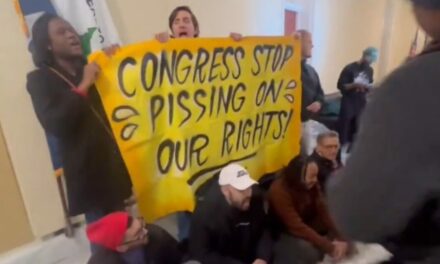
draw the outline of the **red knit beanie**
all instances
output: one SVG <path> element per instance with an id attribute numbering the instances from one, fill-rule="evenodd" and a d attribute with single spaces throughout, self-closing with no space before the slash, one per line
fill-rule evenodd
<path id="1" fill-rule="evenodd" d="M 129 216 L 126 212 L 116 212 L 108 215 L 95 222 L 88 225 L 87 230 L 87 235 L 90 241 L 94 244 L 102 246 L 111 250 L 116 251 L 116 248 L 123 243 L 125 233 L 128 227 L 127 227 Z"/>

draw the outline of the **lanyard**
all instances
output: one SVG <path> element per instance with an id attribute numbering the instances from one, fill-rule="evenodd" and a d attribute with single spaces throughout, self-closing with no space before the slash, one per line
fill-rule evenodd
<path id="1" fill-rule="evenodd" d="M 103 126 L 106 131 L 110 136 L 110 137 L 114 139 L 113 133 L 111 132 L 106 123 L 102 118 L 94 107 L 90 104 L 88 104 L 93 113 L 98 119 Z M 49 66 L 49 69 L 58 76 L 66 82 L 71 88 L 72 89 L 77 89 L 75 85 L 64 75 L 60 72 L 54 68 Z"/>

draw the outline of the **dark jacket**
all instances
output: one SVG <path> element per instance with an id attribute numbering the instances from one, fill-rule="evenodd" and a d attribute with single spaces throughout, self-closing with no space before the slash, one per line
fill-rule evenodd
<path id="1" fill-rule="evenodd" d="M 318 179 L 321 190 L 325 192 L 326 184 L 327 181 L 332 174 L 342 166 L 340 162 L 337 161 L 337 164 L 334 164 L 334 162 L 325 158 L 320 156 L 315 150 L 310 157 L 308 159 L 315 162 L 318 166 Z"/>
<path id="2" fill-rule="evenodd" d="M 131 193 L 131 182 L 126 168 L 114 139 L 110 132 L 109 124 L 106 117 L 98 94 L 95 88 L 90 88 L 88 100 L 72 91 L 71 87 L 67 82 L 51 71 L 47 66 L 29 73 L 27 77 L 27 89 L 30 94 L 37 117 L 45 131 L 57 138 L 66 182 L 69 205 L 69 213 L 73 216 L 97 209 L 111 211 L 123 205 L 123 200 L 129 197 Z M 79 72 L 75 78 L 61 69 L 56 68 L 74 84 L 78 85 L 83 75 Z M 92 110 L 91 106 L 96 110 L 96 115 Z"/>
<path id="3" fill-rule="evenodd" d="M 338 176 L 329 182 L 328 195 L 329 204 L 337 224 L 343 232 L 355 240 L 370 242 L 383 242 L 408 233 L 419 235 L 406 237 L 401 244 L 412 244 L 413 248 L 425 249 L 424 259 L 419 263 L 440 263 L 440 137 L 440 113 L 439 109 L 440 87 L 440 50 L 414 59 L 391 74 L 374 93 L 364 115 L 357 143 L 345 167 Z"/>
<path id="4" fill-rule="evenodd" d="M 320 102 L 323 106 L 324 100 L 324 93 L 320 81 L 319 76 L 315 69 L 306 62 L 304 59 L 301 64 L 301 70 L 302 92 L 302 102 L 301 119 L 303 123 L 314 117 L 314 114 L 310 112 L 306 109 L 309 105 L 316 101 Z"/>
<path id="5" fill-rule="evenodd" d="M 280 225 L 273 227 L 276 229 L 296 237 L 307 241 L 323 252 L 330 254 L 333 252 L 333 248 L 332 241 L 327 236 L 335 238 L 342 239 L 333 222 L 330 216 L 323 198 L 319 185 L 315 185 L 312 189 L 308 190 L 304 187 L 298 186 L 289 186 L 283 177 L 276 180 L 272 185 L 269 191 L 269 200 L 271 209 L 278 221 L 274 221 L 275 225 Z"/>
<path id="6" fill-rule="evenodd" d="M 267 218 L 264 208 L 263 198 L 257 186 L 253 187 L 253 194 L 249 210 L 245 212 L 241 211 L 230 206 L 221 192 L 219 183 L 211 185 L 209 190 L 203 201 L 199 201 L 192 218 L 192 222 L 189 240 L 189 251 L 191 259 L 199 261 L 204 264 L 248 264 L 257 259 L 261 259 L 269 261 L 271 257 L 272 245 L 271 235 L 267 227 Z"/>
<path id="7" fill-rule="evenodd" d="M 371 84 L 374 82 L 373 78 L 374 72 L 372 67 L 366 64 L 362 64 L 358 62 L 353 62 L 345 67 L 342 71 L 339 77 L 337 85 L 342 94 L 340 115 L 342 119 L 343 118 L 349 119 L 354 117 L 360 115 L 366 104 L 366 100 L 367 92 L 358 92 L 354 90 L 348 90 L 345 86 L 354 82 L 354 81 L 360 74 L 364 74 Z"/>
<path id="8" fill-rule="evenodd" d="M 179 250 L 177 241 L 168 233 L 163 229 L 155 225 L 147 225 L 148 235 L 148 244 L 143 247 L 145 260 L 144 264 L 180 264 L 182 259 L 182 254 Z M 88 262 L 88 264 L 131 264 L 126 262 L 120 253 L 98 246 L 96 252 L 91 257 Z"/>

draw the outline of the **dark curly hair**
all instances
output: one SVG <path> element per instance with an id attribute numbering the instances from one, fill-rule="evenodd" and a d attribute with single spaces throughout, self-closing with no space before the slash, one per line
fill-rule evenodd
<path id="1" fill-rule="evenodd" d="M 30 53 L 31 51 L 33 61 L 36 67 L 41 67 L 44 65 L 54 65 L 54 60 L 53 53 L 47 48 L 50 46 L 51 42 L 49 35 L 49 24 L 52 20 L 61 18 L 58 16 L 53 14 L 45 13 L 37 19 L 32 28 L 32 39 L 29 47 Z"/>

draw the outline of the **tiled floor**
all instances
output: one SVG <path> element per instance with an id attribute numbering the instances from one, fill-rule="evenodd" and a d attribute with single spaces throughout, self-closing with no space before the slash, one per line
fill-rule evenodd
<path id="1" fill-rule="evenodd" d="M 89 245 L 85 233 L 85 228 L 82 226 L 76 230 L 75 237 L 70 239 L 62 235 L 57 236 L 49 239 L 31 244 L 13 251 L 4 256 L 0 256 L 0 264 L 85 264 L 90 256 Z M 381 263 L 377 261 L 388 259 L 390 255 L 380 245 L 366 245 L 360 244 L 357 246 L 359 253 L 355 256 L 338 264 L 364 264 Z M 174 215 L 163 219 L 156 223 L 164 228 L 175 237 L 177 232 L 176 223 L 176 219 Z M 322 263 L 324 264 L 334 263 L 330 260 Z"/>
<path id="2" fill-rule="evenodd" d="M 82 264 L 86 263 L 89 256 L 89 246 L 85 235 L 84 226 L 76 230 L 74 238 L 67 238 L 63 235 L 59 235 L 46 240 L 47 241 L 38 241 L 15 250 L 0 258 L 0 264 L 28 264 L 32 263 L 39 264 Z"/>
<path id="3" fill-rule="evenodd" d="M 74 238 L 66 238 L 64 234 L 41 241 L 37 241 L 33 243 L 9 252 L 5 255 L 0 255 L 0 264 L 86 264 L 90 255 L 89 244 L 85 234 L 85 229 L 83 225 L 80 228 L 76 229 Z M 163 227 L 174 236 L 176 236 L 177 230 L 175 216 L 173 215 L 157 222 L 157 224 Z"/>

